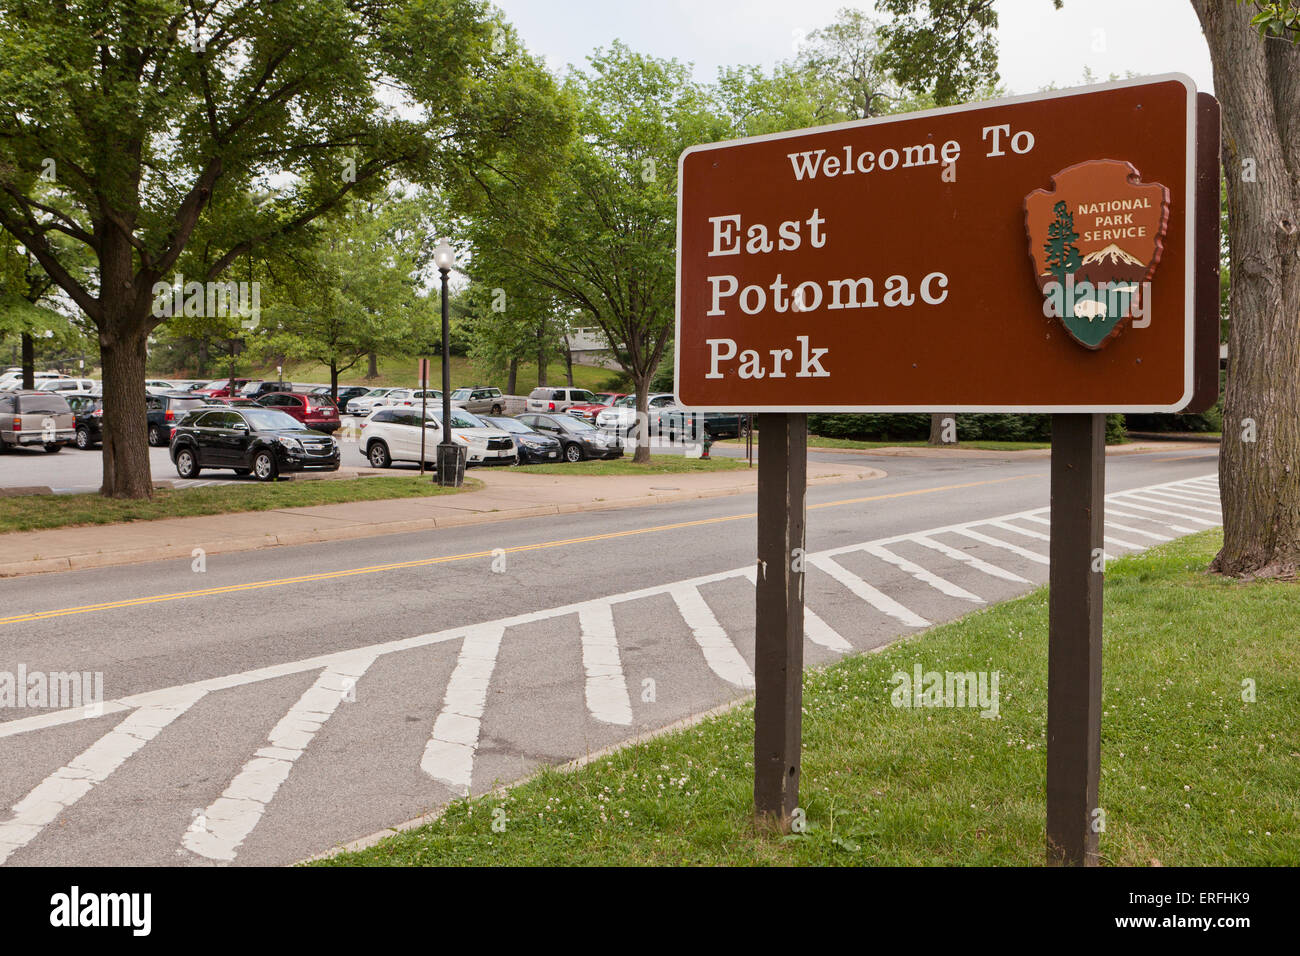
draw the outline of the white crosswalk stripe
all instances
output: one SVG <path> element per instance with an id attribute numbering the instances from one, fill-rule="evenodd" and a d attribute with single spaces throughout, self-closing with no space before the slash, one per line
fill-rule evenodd
<path id="1" fill-rule="evenodd" d="M 446 688 L 442 710 L 436 719 L 421 762 L 421 770 L 461 795 L 468 794 L 471 785 L 473 762 L 479 739 L 480 722 L 484 711 L 489 683 L 493 672 L 505 628 L 496 623 L 470 628 L 463 642 L 456 666 Z"/>
<path id="2" fill-rule="evenodd" d="M 626 726 L 632 723 L 632 712 L 617 641 L 611 605 L 599 602 L 594 602 L 579 611 L 584 667 L 586 674 L 585 702 L 592 717 L 605 723 Z"/>
<path id="3" fill-rule="evenodd" d="M 668 596 L 700 650 L 702 665 L 735 689 L 753 690 L 753 671 L 705 598 L 704 587 L 734 580 L 756 581 L 753 564 L 744 567 L 468 626 L 386 642 L 106 701 L 95 715 L 69 709 L 0 723 L 0 739 L 66 726 L 91 717 L 126 714 L 115 727 L 79 755 L 40 782 L 14 806 L 11 819 L 0 821 L 0 863 L 41 837 L 62 812 L 85 797 L 206 695 L 295 674 L 317 674 L 314 682 L 270 731 L 266 745 L 257 749 L 180 841 L 191 853 L 220 862 L 232 862 L 274 804 L 283 784 L 352 688 L 378 657 L 446 643 L 457 655 L 418 768 L 456 794 L 471 793 L 482 727 L 503 641 L 511 630 L 576 614 L 585 712 L 594 724 L 631 728 L 636 722 L 620 648 L 614 606 Z M 909 629 L 931 626 L 921 611 L 935 604 L 934 592 L 978 605 L 994 598 L 978 593 L 989 578 L 1027 587 L 1035 581 L 999 563 L 998 553 L 1016 568 L 1016 559 L 1044 568 L 1049 558 L 1008 538 L 1050 543 L 1050 511 L 1039 508 L 838 547 L 806 555 L 806 566 L 825 574 L 866 604 Z M 1165 531 L 1185 534 L 1216 524 L 1217 480 L 1209 476 L 1106 495 L 1105 528 L 1123 533 L 1125 538 L 1104 537 L 1107 544 L 1139 551 L 1146 547 L 1131 540 L 1170 541 Z M 842 655 L 856 646 L 809 606 L 804 607 L 807 641 Z M 905 587 L 896 575 L 877 587 L 841 562 L 853 554 L 881 560 L 927 588 Z M 922 551 L 948 562 L 937 570 L 921 555 Z M 954 547 L 954 537 L 971 543 Z"/>
<path id="4" fill-rule="evenodd" d="M 671 587 L 669 592 L 690 629 L 709 666 L 723 680 L 747 690 L 754 689 L 754 677 L 748 665 L 730 640 L 696 587 L 685 584 Z"/>
<path id="5" fill-rule="evenodd" d="M 828 573 L 852 592 L 878 610 L 911 627 L 921 628 L 930 626 L 930 622 L 887 595 L 875 588 L 828 556 L 815 556 L 808 559 L 810 564 Z"/>
<path id="6" fill-rule="evenodd" d="M 360 654 L 348 660 L 328 666 L 268 735 L 267 744 L 254 754 L 218 799 L 197 818 L 181 840 L 185 848 L 207 859 L 233 861 L 239 847 L 256 826 L 299 758 L 342 701 L 347 698 L 374 659 L 375 654 Z"/>
<path id="7" fill-rule="evenodd" d="M 66 809 L 90 792 L 94 786 L 104 781 L 129 758 L 157 736 L 162 730 L 204 696 L 204 690 L 189 688 L 174 688 L 171 693 L 157 693 L 154 702 L 140 707 L 132 712 L 107 734 L 69 763 L 53 773 L 13 807 L 13 818 L 0 823 L 0 863 L 37 836 Z"/>
<path id="8" fill-rule="evenodd" d="M 965 564 L 988 575 L 1016 583 L 1028 584 L 1032 583 L 1027 579 L 976 557 L 958 549 L 949 546 L 925 535 L 914 535 L 909 540 L 924 547 L 937 551 L 947 557 Z"/>
<path id="9" fill-rule="evenodd" d="M 866 545 L 863 550 L 899 568 L 919 580 L 947 595 L 979 604 L 986 603 L 979 596 L 944 579 L 922 567 L 898 555 L 879 545 Z"/>

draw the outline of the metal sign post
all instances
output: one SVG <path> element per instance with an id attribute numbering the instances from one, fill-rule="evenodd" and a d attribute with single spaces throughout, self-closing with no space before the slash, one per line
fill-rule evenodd
<path id="1" fill-rule="evenodd" d="M 1105 416 L 1098 414 L 1060 414 L 1052 416 L 1051 463 L 1046 819 L 1048 863 L 1070 865 L 1095 865 L 1099 834 L 1104 821 L 1097 806 L 1100 756 L 1102 653 L 1103 534 L 1104 516 Z"/>
<path id="2" fill-rule="evenodd" d="M 803 623 L 807 416 L 773 413 L 760 416 L 764 447 L 759 463 L 756 599 L 754 781 L 755 812 L 761 824 L 785 831 L 798 804 L 802 709 Z"/>

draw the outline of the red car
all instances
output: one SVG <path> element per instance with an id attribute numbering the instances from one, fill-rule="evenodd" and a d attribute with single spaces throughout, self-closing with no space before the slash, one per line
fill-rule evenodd
<path id="1" fill-rule="evenodd" d="M 337 408 L 327 396 L 285 392 L 263 395 L 255 404 L 285 412 L 311 429 L 322 432 L 331 433 L 340 428 L 341 424 Z"/>
<path id="2" fill-rule="evenodd" d="M 237 397 L 239 392 L 250 380 L 235 378 L 234 383 L 234 392 L 232 393 L 229 380 L 218 380 L 210 382 L 202 388 L 193 390 L 194 395 L 216 398 L 223 397 Z"/>
<path id="3" fill-rule="evenodd" d="M 566 411 L 566 413 L 590 422 L 594 423 L 599 412 L 607 408 L 620 398 L 625 397 L 625 393 L 596 392 L 597 403 L 577 405 L 570 406 Z"/>

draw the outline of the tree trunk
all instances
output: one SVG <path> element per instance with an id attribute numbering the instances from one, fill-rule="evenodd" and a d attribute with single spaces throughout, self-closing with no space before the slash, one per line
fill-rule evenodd
<path id="1" fill-rule="evenodd" d="M 378 377 L 377 362 L 377 356 L 375 352 L 370 352 L 368 355 L 368 367 L 366 375 L 367 380 L 373 380 Z"/>
<path id="2" fill-rule="evenodd" d="M 209 351 L 207 341 L 200 341 L 198 344 L 198 351 L 196 377 L 203 378 L 206 374 L 206 370 L 209 359 Z"/>
<path id="3" fill-rule="evenodd" d="M 566 347 L 565 353 L 566 369 L 566 380 L 569 387 L 574 387 L 573 370 L 573 359 L 572 350 Z"/>
<path id="4" fill-rule="evenodd" d="M 330 365 L 331 381 L 331 399 L 337 407 L 338 401 L 338 370 L 336 361 L 331 361 Z"/>
<path id="5" fill-rule="evenodd" d="M 635 427 L 636 441 L 636 448 L 633 459 L 634 463 L 641 464 L 648 464 L 650 457 L 650 443 L 648 409 L 648 402 L 653 371 L 647 371 L 642 375 L 634 377 L 636 392 L 636 423 Z"/>
<path id="6" fill-rule="evenodd" d="M 506 394 L 512 395 L 516 393 L 518 365 L 518 358 L 512 357 L 509 361 Z"/>
<path id="7" fill-rule="evenodd" d="M 144 387 L 147 332 L 141 326 L 132 335 L 100 335 L 104 402 L 102 432 L 103 495 L 116 498 L 148 498 L 153 494 L 147 432 L 146 393 Z"/>
<path id="8" fill-rule="evenodd" d="M 537 351 L 537 363 L 538 367 L 537 384 L 539 387 L 547 385 L 547 369 L 545 348 L 539 344 Z"/>
<path id="9" fill-rule="evenodd" d="M 1223 574 L 1263 577 L 1292 577 L 1300 564 L 1300 374 L 1300 204 L 1300 47 L 1282 39 L 1263 39 L 1249 22 L 1254 8 L 1218 0 L 1192 0 L 1211 51 L 1216 93 L 1222 104 L 1225 177 L 1228 191 L 1230 275 L 1229 365 L 1224 402 L 1223 437 L 1220 454 L 1220 482 L 1224 521 L 1224 544 L 1210 568 Z"/>
<path id="10" fill-rule="evenodd" d="M 944 422 L 948 419 L 952 419 L 955 425 L 955 413 L 932 413 L 930 417 L 930 428 L 928 444 L 932 446 L 942 446 L 950 443 L 945 441 L 943 436 Z"/>
<path id="11" fill-rule="evenodd" d="M 34 338 L 30 333 L 25 332 L 21 334 L 22 368 L 22 389 L 30 390 L 34 389 Z"/>

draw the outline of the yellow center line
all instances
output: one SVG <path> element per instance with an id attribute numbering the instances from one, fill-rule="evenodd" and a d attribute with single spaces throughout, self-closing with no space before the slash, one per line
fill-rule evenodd
<path id="1" fill-rule="evenodd" d="M 1156 459 L 1151 459 L 1149 463 L 1155 463 L 1194 460 L 1201 460 L 1218 457 L 1218 452 L 1211 452 L 1207 453 L 1201 453 Z"/>
<path id="2" fill-rule="evenodd" d="M 40 611 L 0 618 L 0 625 L 37 621 L 51 618 L 247 591 L 306 583 L 483 558 L 494 557 L 495 549 L 460 554 L 356 568 L 127 599 L 55 610 Z M 757 513 L 751 512 L 649 527 L 501 548 L 504 553 L 519 553 L 727 522 L 755 518 Z M 1002 478 L 833 501 L 807 506 L 811 510 L 951 491 L 1024 479 L 1039 476 L 1034 474 Z"/>

